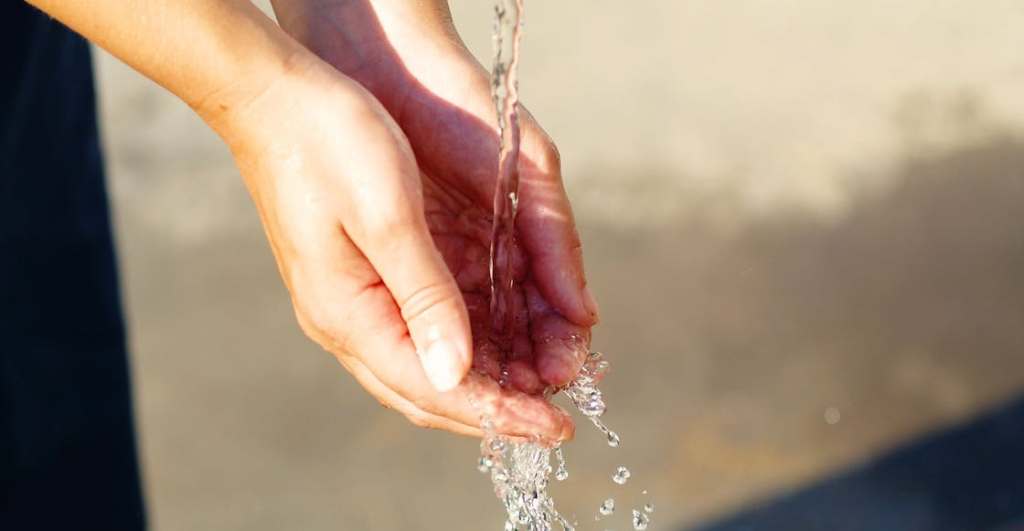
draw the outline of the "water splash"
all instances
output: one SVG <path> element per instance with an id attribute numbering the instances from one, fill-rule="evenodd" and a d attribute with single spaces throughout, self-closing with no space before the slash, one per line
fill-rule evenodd
<path id="1" fill-rule="evenodd" d="M 489 470 L 496 494 L 504 503 L 508 516 L 505 529 L 510 531 L 517 529 L 522 525 L 528 526 L 529 530 L 546 531 L 552 529 L 552 524 L 556 522 L 564 529 L 573 529 L 566 519 L 555 509 L 553 500 L 547 492 L 548 478 L 551 472 L 550 457 L 551 450 L 538 444 L 529 443 L 515 444 L 499 439 L 495 439 L 486 445 L 491 466 Z M 501 440 L 501 444 L 494 443 Z"/>
<path id="2" fill-rule="evenodd" d="M 566 531 L 575 530 L 575 525 L 557 511 L 553 498 L 548 491 L 549 479 L 553 471 L 558 481 L 569 477 L 561 447 L 549 448 L 536 441 L 524 442 L 508 439 L 496 434 L 487 419 L 483 423 L 485 436 L 481 444 L 481 456 L 477 468 L 482 472 L 489 473 L 497 496 L 504 504 L 508 517 L 506 528 L 511 531 L 522 528 L 531 531 L 551 531 L 556 524 Z M 593 390 L 609 366 L 598 352 L 589 355 L 577 377 L 562 390 L 574 405 L 584 413 L 582 408 L 593 406 Z M 557 468 L 552 466 L 552 455 Z M 587 416 L 598 420 L 600 416 Z"/>
<path id="3" fill-rule="evenodd" d="M 597 386 L 610 366 L 609 362 L 602 359 L 602 354 L 598 352 L 591 352 L 580 373 L 574 381 L 563 390 L 564 393 L 578 410 L 605 436 L 610 447 L 617 448 L 621 441 L 620 436 L 605 425 L 600 418 L 607 410 L 601 390 Z"/>
<path id="4" fill-rule="evenodd" d="M 639 511 L 634 509 L 632 512 L 632 520 L 633 528 L 638 531 L 643 531 L 647 529 L 649 524 L 649 519 L 648 515 Z"/>
<path id="5" fill-rule="evenodd" d="M 560 446 L 554 449 L 554 453 L 557 464 L 557 468 L 555 472 L 555 476 L 558 481 L 563 481 L 567 479 L 569 475 L 566 464 L 562 448 Z"/>

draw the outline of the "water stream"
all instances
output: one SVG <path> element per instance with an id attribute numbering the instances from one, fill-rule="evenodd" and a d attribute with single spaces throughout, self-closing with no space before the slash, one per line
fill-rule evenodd
<path id="1" fill-rule="evenodd" d="M 495 53 L 491 80 L 500 136 L 498 171 L 493 207 L 493 227 L 490 254 L 492 338 L 502 353 L 510 353 L 513 333 L 513 296 L 515 288 L 512 267 L 519 180 L 518 165 L 520 138 L 517 71 L 522 30 L 523 0 L 496 0 L 494 29 Z M 479 470 L 490 475 L 496 494 L 508 512 L 504 530 L 551 531 L 556 524 L 566 531 L 574 530 L 576 525 L 559 513 L 548 490 L 549 481 L 553 471 L 556 480 L 563 482 L 569 475 L 562 448 L 548 448 L 540 443 L 509 440 L 494 433 L 489 419 L 483 417 L 482 424 L 485 434 L 481 447 Z M 561 391 L 577 409 L 604 435 L 609 446 L 617 448 L 621 439 L 600 420 L 606 409 L 602 393 L 597 386 L 608 366 L 599 353 L 590 353 L 577 377 Z M 649 511 L 633 511 L 632 525 L 639 530 L 647 528 Z M 627 468 L 619 466 L 613 476 L 613 482 L 623 486 L 631 475 Z M 614 512 L 614 499 L 608 499 L 599 507 L 597 519 L 608 516 Z M 503 366 L 501 384 L 506 385 L 507 371 Z M 550 464 L 553 455 L 557 465 Z"/>

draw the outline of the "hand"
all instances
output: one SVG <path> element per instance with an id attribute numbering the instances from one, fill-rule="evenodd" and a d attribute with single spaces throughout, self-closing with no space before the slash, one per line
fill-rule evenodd
<path id="1" fill-rule="evenodd" d="M 469 276 L 480 242 L 470 227 L 487 215 L 473 214 L 458 201 L 474 197 L 470 190 L 423 177 L 402 130 L 369 92 L 310 53 L 246 0 L 181 0 L 176 2 L 115 0 L 84 2 L 30 0 L 35 5 L 110 51 L 188 103 L 230 146 L 256 204 L 283 277 L 290 290 L 300 323 L 308 334 L 336 356 L 374 396 L 387 406 L 400 410 L 416 423 L 479 436 L 480 413 L 490 416 L 498 432 L 553 441 L 571 437 L 573 425 L 565 414 L 537 396 L 499 387 L 493 378 L 473 373 L 463 379 L 471 362 L 470 322 L 462 296 L 430 233 L 450 232 L 438 240 L 449 255 L 461 253 L 466 263 L 455 271 Z M 532 390 L 537 387 L 514 372 L 513 381 Z M 456 223 L 465 212 L 467 224 Z M 431 209 L 429 226 L 424 207 Z"/>
<path id="2" fill-rule="evenodd" d="M 384 405 L 398 410 L 418 425 L 479 436 L 480 412 L 486 412 L 500 433 L 556 441 L 572 437 L 573 424 L 566 414 L 537 396 L 499 387 L 493 379 L 474 373 L 464 379 L 471 361 L 470 319 L 453 274 L 475 289 L 486 283 L 486 246 L 489 227 L 486 212 L 469 201 L 467 192 L 421 174 L 405 136 L 381 105 L 362 87 L 312 56 L 312 60 L 295 62 L 290 72 L 245 106 L 235 110 L 218 128 L 230 145 L 256 205 L 282 275 L 290 291 L 299 322 L 306 333 L 331 353 Z M 477 308 L 478 295 L 466 294 L 472 308 Z M 535 392 L 540 387 L 532 381 L 526 386 Z"/>
<path id="3" fill-rule="evenodd" d="M 433 177 L 426 188 L 428 222 L 448 265 L 465 295 L 475 339 L 475 366 L 498 378 L 495 349 L 488 338 L 487 249 L 498 152 L 495 112 L 487 73 L 459 40 L 444 1 L 409 2 L 404 0 L 274 0 L 274 7 L 282 27 L 316 54 L 369 89 L 383 103 L 407 136 L 422 170 Z M 561 178 L 559 158 L 553 143 L 526 110 L 522 110 L 521 182 L 517 228 L 521 257 L 518 332 L 509 377 L 515 387 L 532 394 L 545 385 L 564 385 L 578 372 L 589 346 L 590 328 L 597 320 L 597 306 L 586 287 L 580 243 Z"/>

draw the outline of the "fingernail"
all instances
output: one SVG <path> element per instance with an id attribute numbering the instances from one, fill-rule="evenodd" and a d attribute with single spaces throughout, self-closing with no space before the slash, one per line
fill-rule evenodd
<path id="1" fill-rule="evenodd" d="M 445 339 L 437 339 L 424 351 L 420 353 L 421 361 L 425 372 L 433 387 L 440 392 L 445 392 L 455 388 L 461 382 L 462 376 L 459 360 L 459 354 L 453 343 Z"/>
<path id="2" fill-rule="evenodd" d="M 593 295 L 588 286 L 584 286 L 582 292 L 583 303 L 585 308 L 594 318 L 596 322 L 599 318 L 598 316 L 599 310 L 598 305 Z"/>
<path id="3" fill-rule="evenodd" d="M 560 442 L 565 442 L 573 440 L 575 435 L 575 424 L 573 418 L 568 413 L 564 413 L 564 418 L 561 431 L 559 435 L 560 439 Z"/>

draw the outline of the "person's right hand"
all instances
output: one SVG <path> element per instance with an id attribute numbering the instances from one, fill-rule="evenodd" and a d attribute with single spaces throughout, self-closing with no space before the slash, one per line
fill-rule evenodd
<path id="1" fill-rule="evenodd" d="M 254 200 L 302 328 L 311 338 L 332 353 L 376 399 L 408 417 L 414 424 L 480 436 L 480 413 L 487 413 L 499 433 L 556 442 L 572 437 L 573 424 L 568 415 L 539 396 L 500 387 L 492 378 L 468 371 L 473 357 L 471 328 L 463 296 L 433 239 L 461 230 L 447 222 L 465 218 L 466 207 L 459 190 L 443 189 L 420 171 L 406 138 L 383 107 L 359 85 L 315 58 L 297 60 L 289 73 L 246 104 L 223 114 L 215 125 L 228 142 Z M 483 225 L 483 242 L 471 235 L 481 226 L 464 230 L 472 246 L 485 245 L 490 226 Z M 424 212 L 424 189 L 432 220 L 429 224 Z"/>

